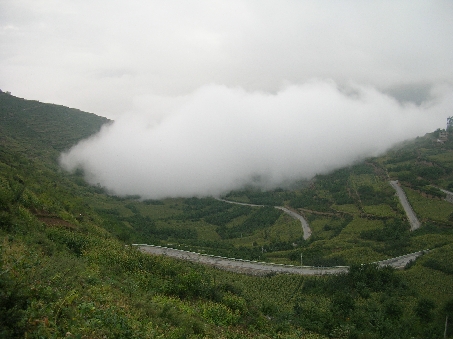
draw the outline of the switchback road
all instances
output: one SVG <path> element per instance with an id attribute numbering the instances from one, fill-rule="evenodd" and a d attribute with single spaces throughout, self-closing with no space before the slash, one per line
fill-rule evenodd
<path id="1" fill-rule="evenodd" d="M 302 226 L 303 233 L 303 237 L 306 241 L 311 236 L 312 232 L 307 221 L 298 213 L 287 208 L 282 206 L 275 206 L 273 207 L 281 210 L 289 215 L 294 218 L 300 221 Z M 217 199 L 217 200 L 232 204 L 236 204 L 241 205 L 255 207 L 263 207 L 266 205 L 261 205 L 245 203 L 238 202 L 222 199 Z"/>
<path id="2" fill-rule="evenodd" d="M 164 255 L 175 258 L 199 263 L 216 267 L 224 270 L 254 275 L 264 275 L 272 273 L 288 273 L 304 275 L 312 275 L 337 274 L 347 272 L 348 267 L 323 267 L 297 266 L 267 263 L 245 260 L 207 255 L 164 247 L 141 244 L 133 244 L 133 246 L 137 246 L 139 250 L 145 253 L 157 255 Z"/>
<path id="3" fill-rule="evenodd" d="M 303 230 L 304 236 L 303 236 L 306 241 L 311 235 L 311 233 L 312 233 L 308 223 L 301 215 L 287 208 L 279 206 L 276 206 L 274 207 L 283 211 L 292 217 L 299 220 L 301 222 Z"/>
<path id="4" fill-rule="evenodd" d="M 272 273 L 286 273 L 304 275 L 319 275 L 344 273 L 348 271 L 349 267 L 345 266 L 327 267 L 299 266 L 276 264 L 237 259 L 220 257 L 211 255 L 207 255 L 164 247 L 142 244 L 132 244 L 142 252 L 155 255 L 164 255 L 175 258 L 213 266 L 222 269 L 235 272 L 256 275 L 264 275 Z M 378 262 L 375 263 L 381 266 L 391 266 L 398 269 L 404 268 L 405 265 L 425 253 L 426 251 L 425 250 Z"/>
<path id="5" fill-rule="evenodd" d="M 403 190 L 400 186 L 398 182 L 399 181 L 390 181 L 390 185 L 395 189 L 399 199 L 405 211 L 411 226 L 411 231 L 413 231 L 419 228 L 420 228 L 421 224 L 411 206 L 408 201 L 406 196 Z"/>

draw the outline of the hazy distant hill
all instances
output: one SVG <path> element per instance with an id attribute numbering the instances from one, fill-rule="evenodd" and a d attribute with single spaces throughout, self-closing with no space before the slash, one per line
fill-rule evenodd
<path id="1" fill-rule="evenodd" d="M 25 148 L 26 152 L 33 151 L 42 151 L 43 149 L 54 150 L 59 152 L 67 149 L 75 144 L 80 140 L 89 136 L 97 132 L 103 124 L 108 123 L 109 119 L 75 109 L 57 105 L 22 99 L 6 93 L 0 93 L 0 139 L 3 144 L 13 141 Z"/>

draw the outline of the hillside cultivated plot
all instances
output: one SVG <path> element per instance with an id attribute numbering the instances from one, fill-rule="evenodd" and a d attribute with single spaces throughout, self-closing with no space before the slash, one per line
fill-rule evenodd
<path id="1" fill-rule="evenodd" d="M 428 158 L 429 160 L 448 166 L 449 168 L 453 168 L 453 150 L 446 150 L 441 153 L 433 155 L 429 155 Z"/>
<path id="2" fill-rule="evenodd" d="M 297 251 L 297 249 L 293 250 L 281 251 L 270 252 L 272 253 L 266 253 L 266 257 L 268 261 L 269 262 L 279 264 L 292 265 L 296 265 L 296 266 L 300 265 L 300 255 L 301 249 L 299 249 L 300 252 L 296 255 L 292 255 L 293 252 Z M 291 260 L 292 257 L 295 260 Z"/>
<path id="3" fill-rule="evenodd" d="M 182 230 L 195 230 L 196 239 L 201 240 L 211 240 L 216 241 L 221 239 L 216 230 L 216 226 L 209 224 L 202 220 L 196 221 L 167 220 L 157 220 L 156 225 L 157 229 Z"/>
<path id="4" fill-rule="evenodd" d="M 358 174 L 360 175 L 355 174 L 351 174 L 350 177 L 351 186 L 356 189 L 361 186 L 371 186 L 376 189 L 380 189 L 381 183 L 375 175 L 369 174 Z"/>
<path id="5" fill-rule="evenodd" d="M 347 265 L 360 264 L 365 264 L 383 260 L 389 258 L 386 255 L 375 251 L 369 247 L 351 247 L 351 248 L 343 250 L 340 252 L 336 253 L 337 257 L 339 255 L 346 261 Z"/>
<path id="6" fill-rule="evenodd" d="M 169 199 L 167 200 L 160 201 L 159 200 L 160 204 L 152 203 L 146 201 L 137 205 L 138 209 L 143 216 L 148 216 L 155 219 L 160 219 L 164 218 L 173 217 L 178 214 L 182 213 L 181 208 L 181 204 L 175 199 Z"/>
<path id="7" fill-rule="evenodd" d="M 453 276 L 453 268 L 451 264 L 451 260 L 453 257 L 453 244 L 449 243 L 444 246 L 431 250 L 426 254 L 421 262 L 421 264 L 432 269 L 434 269 Z"/>
<path id="8" fill-rule="evenodd" d="M 91 206 L 95 209 L 104 211 L 106 213 L 110 213 L 123 217 L 130 217 L 134 215 L 134 213 L 122 203 L 120 203 L 109 201 L 105 201 L 94 199 L 93 200 L 89 199 Z"/>
<path id="9" fill-rule="evenodd" d="M 360 212 L 357 206 L 352 204 L 346 204 L 342 205 L 332 205 L 332 207 L 331 208 L 336 211 L 353 214 L 359 214 Z"/>
<path id="10" fill-rule="evenodd" d="M 404 273 L 410 285 L 422 296 L 431 300 L 436 300 L 442 302 L 453 298 L 453 289 L 450 287 L 453 286 L 453 275 L 444 273 L 440 271 L 423 266 L 422 262 L 418 263 L 412 268 Z"/>
<path id="11" fill-rule="evenodd" d="M 453 234 L 443 233 L 438 234 L 426 234 L 414 236 L 411 237 L 411 249 L 414 251 L 422 249 L 431 249 L 446 245 L 446 244 L 453 243 Z M 449 263 L 451 266 L 451 261 Z"/>
<path id="12" fill-rule="evenodd" d="M 303 237 L 303 232 L 300 221 L 296 220 L 288 215 L 286 214 L 282 214 L 275 224 L 270 227 L 269 226 L 268 235 L 271 239 L 275 239 L 278 241 L 291 241 Z"/>
<path id="13" fill-rule="evenodd" d="M 356 217 L 342 230 L 338 238 L 343 240 L 356 238 L 358 234 L 364 231 L 372 230 L 377 229 L 383 229 L 383 222 L 379 220 L 371 220 L 363 218 Z"/>
<path id="14" fill-rule="evenodd" d="M 338 235 L 347 224 L 347 220 L 341 217 L 329 216 L 325 216 L 313 214 L 306 214 L 310 216 L 310 226 L 314 235 L 316 235 L 317 239 L 330 239 Z"/>
<path id="15" fill-rule="evenodd" d="M 258 229 L 260 230 L 256 230 L 253 234 L 249 235 L 243 235 L 235 238 L 224 240 L 225 242 L 237 247 L 240 246 L 251 247 L 258 246 L 261 248 L 260 246 L 271 243 L 270 242 L 269 229 Z"/>
<path id="16" fill-rule="evenodd" d="M 449 220 L 449 216 L 453 213 L 453 204 L 450 203 L 443 200 L 437 199 L 428 198 L 423 196 L 419 193 L 409 188 L 404 188 L 405 192 L 412 207 L 414 211 L 420 219 L 429 219 L 446 222 Z"/>
<path id="17" fill-rule="evenodd" d="M 279 312 L 290 312 L 295 298 L 299 292 L 305 280 L 304 276 L 290 275 L 272 275 L 265 277 L 244 276 L 236 273 L 226 273 L 223 271 L 216 271 L 216 280 L 220 283 L 229 283 L 234 284 L 236 288 L 243 292 L 243 297 L 247 300 L 256 300 L 260 307 L 271 308 L 267 311 L 276 314 Z"/>
<path id="18" fill-rule="evenodd" d="M 375 205 L 363 206 L 363 208 L 364 212 L 370 214 L 375 215 L 379 217 L 394 217 L 397 215 L 395 211 L 388 205 L 382 204 L 378 204 L 380 205 Z"/>

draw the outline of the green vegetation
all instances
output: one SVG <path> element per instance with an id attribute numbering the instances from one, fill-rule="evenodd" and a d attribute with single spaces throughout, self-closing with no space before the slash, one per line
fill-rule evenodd
<path id="1" fill-rule="evenodd" d="M 107 195 L 103 188 L 85 184 L 81 170 L 71 174 L 60 171 L 57 162 L 59 154 L 78 141 L 98 131 L 108 120 L 77 110 L 25 100 L 1 92 L 0 106 L 0 338 L 298 338 L 440 338 L 444 332 L 445 316 L 453 317 L 453 265 L 453 205 L 445 201 L 439 188 L 453 189 L 453 140 L 441 145 L 435 142 L 436 132 L 398 146 L 385 155 L 316 178 L 291 189 L 278 189 L 268 192 L 246 189 L 228 194 L 227 199 L 263 205 L 258 207 L 231 204 L 210 198 L 143 200 L 139 196 L 117 197 Z M 225 256 L 298 265 L 303 254 L 303 264 L 316 266 L 351 265 L 349 274 L 307 277 L 289 275 L 247 276 L 164 257 L 145 255 L 131 247 L 130 243 L 149 243 Z M 389 179 L 400 181 L 422 224 L 420 229 L 410 233 L 406 217 L 389 183 Z M 401 272 L 367 263 L 427 248 L 429 252 Z M 298 210 L 309 222 L 314 235 L 304 241 L 300 223 L 272 206 L 287 206 Z M 453 337 L 453 324 L 447 328 L 447 336 Z"/>

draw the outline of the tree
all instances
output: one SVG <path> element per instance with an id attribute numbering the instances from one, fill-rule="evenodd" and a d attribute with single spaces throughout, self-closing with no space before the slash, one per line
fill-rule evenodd
<path id="1" fill-rule="evenodd" d="M 420 300 L 415 308 L 415 312 L 418 317 L 419 317 L 421 321 L 426 322 L 430 322 L 433 320 L 433 316 L 432 311 L 433 311 L 435 307 L 435 303 L 431 300 L 424 298 Z"/>

